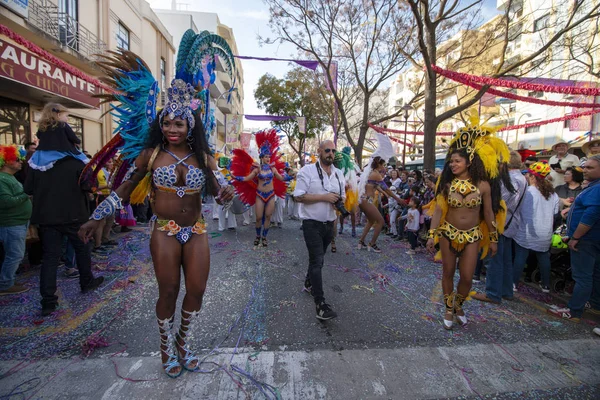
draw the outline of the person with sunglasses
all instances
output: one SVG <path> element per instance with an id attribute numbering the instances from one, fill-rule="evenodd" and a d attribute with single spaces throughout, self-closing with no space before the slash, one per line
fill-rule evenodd
<path id="1" fill-rule="evenodd" d="M 333 165 L 336 151 L 334 143 L 328 140 L 321 143 L 318 149 L 318 158 L 317 163 L 306 165 L 298 172 L 296 186 L 293 196 L 299 204 L 299 215 L 302 222 L 302 229 L 309 257 L 309 264 L 303 289 L 313 296 L 316 306 L 316 317 L 321 320 L 328 320 L 338 316 L 325 301 L 322 278 L 322 269 L 324 262 L 324 255 L 334 236 L 334 222 L 337 216 L 335 211 L 341 208 L 345 199 L 345 188 L 346 184 L 343 172 Z"/>

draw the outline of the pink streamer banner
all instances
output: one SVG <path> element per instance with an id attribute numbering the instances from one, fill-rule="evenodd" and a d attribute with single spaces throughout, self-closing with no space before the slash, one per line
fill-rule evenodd
<path id="1" fill-rule="evenodd" d="M 597 113 L 600 113 L 600 110 L 595 109 L 583 112 L 569 114 L 562 117 L 552 119 L 517 125 L 506 126 L 502 128 L 498 129 L 498 131 L 508 131 L 526 128 L 541 126 L 553 123 L 579 119 L 586 116 L 590 116 Z M 380 127 L 373 125 L 369 123 L 369 127 L 380 133 L 392 133 L 412 135 L 424 135 L 424 131 L 404 131 Z M 452 136 L 455 132 L 436 132 L 436 136 Z"/>
<path id="2" fill-rule="evenodd" d="M 524 82 L 520 80 L 513 80 L 480 76 L 473 75 L 447 70 L 433 65 L 432 68 L 435 72 L 452 80 L 462 83 L 468 82 L 483 85 L 495 86 L 532 91 L 536 91 L 557 93 L 574 95 L 595 96 L 600 96 L 600 88 L 581 87 L 573 86 L 573 80 L 569 85 L 566 81 L 563 85 L 552 84 L 554 85 L 540 83 Z"/>

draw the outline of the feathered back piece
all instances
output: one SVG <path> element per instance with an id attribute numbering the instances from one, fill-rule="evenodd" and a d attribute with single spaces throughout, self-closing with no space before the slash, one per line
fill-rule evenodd
<path id="1" fill-rule="evenodd" d="M 341 152 L 337 152 L 334 159 L 334 163 L 335 167 L 343 171 L 345 176 L 350 170 L 354 170 L 354 164 L 350 155 L 350 147 L 346 146 Z"/>
<path id="2" fill-rule="evenodd" d="M 469 161 L 472 161 L 475 154 L 478 154 L 482 161 L 486 171 L 490 179 L 496 178 L 499 173 L 498 166 L 500 162 L 508 162 L 510 156 L 508 148 L 504 141 L 494 136 L 496 132 L 495 128 L 480 125 L 479 116 L 477 113 L 472 113 L 470 117 L 469 124 L 455 133 L 450 143 L 448 155 L 455 149 L 465 149 L 469 157 Z"/>
<path id="3" fill-rule="evenodd" d="M 95 183 L 97 174 L 106 163 L 120 151 L 123 161 L 115 172 L 117 176 L 123 177 L 125 172 L 144 148 L 148 138 L 150 124 L 156 116 L 156 101 L 159 90 L 158 85 L 144 61 L 134 53 L 123 49 L 117 51 L 108 51 L 108 55 L 97 55 L 102 61 L 96 62 L 106 75 L 99 79 L 116 90 L 112 93 L 106 93 L 95 95 L 95 97 L 101 98 L 101 103 L 110 103 L 111 115 L 115 117 L 117 125 L 114 131 L 115 135 L 92 159 L 86 166 L 79 180 Z M 116 179 L 114 189 L 122 183 Z"/>
<path id="4" fill-rule="evenodd" d="M 349 186 L 346 191 L 346 197 L 345 206 L 347 210 L 354 210 L 358 203 L 358 181 L 356 173 L 356 167 L 352 160 L 350 147 L 346 145 L 341 152 L 337 152 L 334 159 L 334 165 L 343 172 L 346 182 Z"/>
<path id="5" fill-rule="evenodd" d="M 103 147 L 87 165 L 79 180 L 94 181 L 98 171 L 113 157 L 120 151 L 122 160 L 116 174 L 113 188 L 117 188 L 128 170 L 147 143 L 151 124 L 156 118 L 156 102 L 159 91 L 158 84 L 142 59 L 132 52 L 121 49 L 117 51 L 107 51 L 108 55 L 100 55 L 97 64 L 105 74 L 100 79 L 116 91 L 95 96 L 102 99 L 101 103 L 111 103 L 111 113 L 116 119 L 117 125 L 113 139 Z M 219 36 L 205 32 L 196 35 L 193 30 L 188 30 L 184 35 L 180 44 L 176 64 L 176 75 L 168 92 L 168 101 L 161 113 L 161 119 L 164 115 L 181 116 L 187 120 L 191 129 L 194 123 L 193 113 L 201 113 L 207 136 L 213 131 L 214 119 L 210 114 L 210 100 L 209 87 L 215 80 L 216 60 L 219 56 L 225 71 L 235 84 L 233 76 L 234 58 L 230 48 L 225 40 Z"/>
<path id="6" fill-rule="evenodd" d="M 257 146 L 261 149 L 269 149 L 268 153 L 261 153 L 261 157 L 266 155 L 270 157 L 270 165 L 283 175 L 285 164 L 281 159 L 279 152 L 279 142 L 278 131 L 274 129 L 257 132 L 255 136 Z M 233 149 L 233 157 L 230 164 L 230 170 L 232 175 L 238 177 L 246 177 L 251 173 L 252 169 L 257 167 L 253 159 L 245 150 L 239 149 Z M 234 180 L 233 184 L 239 197 L 245 204 L 254 205 L 256 198 L 256 193 L 258 181 L 256 178 L 252 181 L 242 181 Z M 277 179 L 273 179 L 273 186 L 275 195 L 281 198 L 285 197 L 287 187 L 286 183 Z"/>
<path id="7" fill-rule="evenodd" d="M 224 38 L 206 31 L 197 34 L 189 28 L 184 34 L 180 43 L 176 63 L 175 80 L 179 79 L 193 86 L 198 92 L 195 97 L 202 103 L 199 109 L 207 136 L 213 132 L 214 120 L 210 111 L 210 94 L 208 90 L 210 86 L 216 80 L 216 67 L 217 57 L 222 63 L 225 71 L 232 81 L 232 90 L 235 85 L 234 71 L 235 63 L 233 54 L 229 45 Z"/>

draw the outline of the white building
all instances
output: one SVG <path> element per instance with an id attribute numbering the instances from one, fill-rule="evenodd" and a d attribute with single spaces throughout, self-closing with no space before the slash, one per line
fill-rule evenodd
<path id="1" fill-rule="evenodd" d="M 561 0 L 513 0 L 510 12 L 511 24 L 509 32 L 512 39 L 508 44 L 506 58 L 508 63 L 523 59 L 542 47 L 564 22 L 569 14 L 572 3 Z M 579 62 L 574 61 L 565 42 L 559 39 L 549 50 L 546 58 L 540 57 L 518 69 L 515 74 L 528 78 L 539 78 L 550 79 L 549 84 L 599 87 L 599 79 L 587 73 Z M 560 139 L 572 140 L 587 132 L 599 132 L 600 117 L 596 116 L 586 116 L 571 120 L 507 132 L 506 141 L 515 147 L 520 143 L 534 150 L 548 149 Z M 557 118 L 589 110 L 585 108 L 577 109 L 570 107 L 549 106 L 523 102 L 513 102 L 505 100 L 498 103 L 502 110 L 501 115 L 497 117 L 500 123 L 511 125 L 518 125 Z M 594 97 L 574 96 L 544 92 L 530 92 L 519 90 L 518 95 L 556 101 L 589 103 L 595 101 Z M 590 20 L 566 35 L 565 39 L 576 42 L 595 40 L 592 31 L 598 20 Z M 577 15 L 581 16 L 591 7 L 598 4 L 599 0 L 586 0 Z M 497 9 L 505 13 L 509 0 L 497 0 Z M 600 52 L 597 46 L 591 52 L 590 56 L 598 59 Z M 582 146 L 583 141 L 574 145 L 574 147 Z"/>
<path id="2" fill-rule="evenodd" d="M 243 88 L 243 69 L 240 61 L 235 59 L 235 83 L 231 80 L 225 71 L 222 61 L 217 61 L 217 74 L 215 82 L 210 88 L 211 97 L 216 104 L 215 110 L 216 130 L 216 135 L 213 135 L 214 144 L 217 149 L 221 149 L 226 141 L 226 127 L 228 115 L 237 114 L 243 115 L 243 101 L 244 97 Z M 220 35 L 226 40 L 235 55 L 239 54 L 237 48 L 235 37 L 231 28 L 221 23 L 217 14 L 191 11 L 154 9 L 154 11 L 173 36 L 173 42 L 177 48 L 185 31 L 192 29 L 197 33 L 205 31 Z M 234 84 L 236 89 L 231 95 L 231 102 L 227 103 L 227 94 Z M 238 146 L 232 142 L 230 136 L 227 140 L 234 148 Z M 243 122 L 243 117 L 238 119 Z"/>

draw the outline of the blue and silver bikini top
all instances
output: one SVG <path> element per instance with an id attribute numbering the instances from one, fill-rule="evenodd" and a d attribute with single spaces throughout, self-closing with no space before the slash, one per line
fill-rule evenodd
<path id="1" fill-rule="evenodd" d="M 271 166 L 267 164 L 262 164 L 259 172 L 257 175 L 258 179 L 270 181 L 266 183 L 268 183 L 273 179 L 274 175 L 272 171 Z"/>
<path id="2" fill-rule="evenodd" d="M 191 153 L 184 157 L 180 158 L 165 148 L 161 149 L 177 160 L 177 162 L 166 166 L 157 167 L 153 173 L 153 181 L 156 188 L 161 191 L 175 193 L 180 197 L 182 197 L 187 194 L 195 194 L 200 192 L 205 184 L 206 178 L 203 170 L 187 163 L 184 161 L 196 153 Z M 185 176 L 185 186 L 175 186 L 178 180 L 178 176 L 176 172 L 176 167 L 180 164 L 188 168 L 188 170 Z"/>

